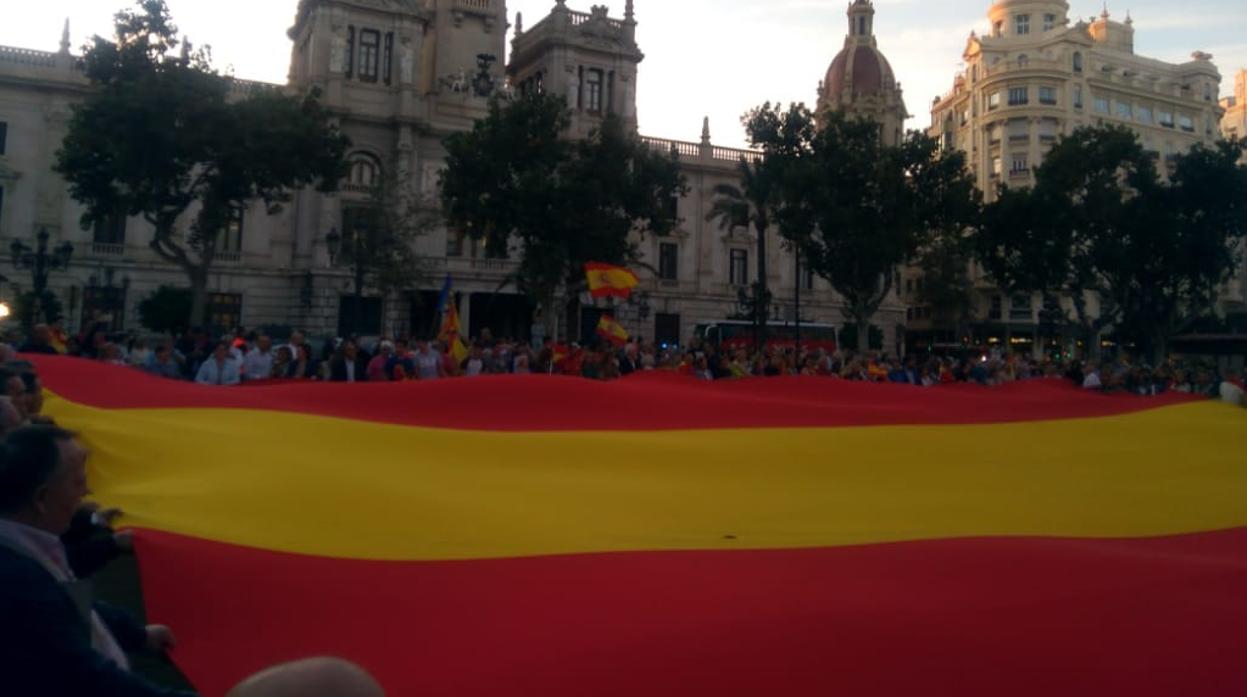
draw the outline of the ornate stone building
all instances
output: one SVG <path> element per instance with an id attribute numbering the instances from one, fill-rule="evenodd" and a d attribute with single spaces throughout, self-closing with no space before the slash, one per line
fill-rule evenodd
<path id="1" fill-rule="evenodd" d="M 340 334 L 353 307 L 351 271 L 333 263 L 327 241 L 330 231 L 349 229 L 354 210 L 368 203 L 370 187 L 388 170 L 415 196 L 434 203 L 444 158 L 443 138 L 468 128 L 487 112 L 487 95 L 503 88 L 548 90 L 566 96 L 573 113 L 573 135 L 585 135 L 609 112 L 635 123 L 640 52 L 634 3 L 627 0 L 623 19 L 612 18 L 604 7 L 578 12 L 559 0 L 549 15 L 528 27 L 516 16 L 510 66 L 502 67 L 509 27 L 504 0 L 301 0 L 288 36 L 293 43 L 287 86 L 236 82 L 235 91 L 321 88 L 326 104 L 352 142 L 350 174 L 336 195 L 301 191 L 275 216 L 254 205 L 223 232 L 222 251 L 210 277 L 212 322 L 219 327 L 273 325 L 303 328 L 315 335 Z M 140 220 L 113 220 L 84 231 L 77 224 L 82 210 L 66 193 L 64 182 L 50 170 L 73 104 L 89 91 L 65 40 L 57 54 L 0 46 L 0 253 L 15 239 L 30 241 L 41 228 L 76 247 L 70 271 L 52 275 L 51 289 L 63 299 L 70 329 L 97 315 L 111 316 L 118 328 L 138 329 L 137 303 L 161 285 L 187 286 L 181 270 L 160 261 L 147 247 L 152 230 Z M 682 222 L 672 236 L 641 240 L 646 265 L 641 292 L 619 312 L 633 334 L 666 342 L 687 340 L 697 324 L 736 315 L 738 291 L 754 281 L 754 233 L 744 228 L 725 230 L 706 218 L 715 184 L 736 181 L 738 161 L 755 153 L 713 145 L 706 122 L 699 142 L 643 137 L 652 148 L 677 152 L 690 190 L 675 205 Z M 513 258 L 493 258 L 481 246 L 441 228 L 419 240 L 417 250 L 426 278 L 417 291 L 381 297 L 369 289 L 362 322 L 369 332 L 424 335 L 434 326 L 433 302 L 446 274 L 453 275 L 463 318 L 474 335 L 487 326 L 497 335 L 528 336 L 534 308 L 502 283 L 518 264 Z M 802 277 L 802 319 L 810 322 L 843 323 L 837 298 L 823 280 Z M 775 298 L 774 316 L 791 321 L 796 280 L 790 254 L 770 254 L 768 276 Z M 0 288 L 0 300 L 29 287 L 29 278 L 0 256 L 10 282 Z M 887 304 L 876 322 L 891 337 L 904 312 L 897 303 Z M 856 95 L 901 102 L 889 69 L 878 73 L 883 91 Z M 852 41 L 874 44 L 870 35 Z"/>
<path id="2" fill-rule="evenodd" d="M 871 0 L 853 0 L 848 9 L 849 32 L 846 36 L 843 48 L 833 60 L 818 90 L 817 113 L 822 120 L 828 112 L 839 111 L 879 123 L 885 144 L 895 145 L 901 141 L 907 115 L 901 88 L 887 59 L 879 49 L 874 31 L 875 10 Z"/>
<path id="3" fill-rule="evenodd" d="M 1135 54 L 1133 19 L 1114 20 L 1107 9 L 1088 21 L 1069 17 L 1070 4 L 1062 0 L 996 0 L 988 10 L 991 32 L 983 37 L 971 31 L 964 53 L 964 68 L 954 76 L 952 91 L 933 100 L 929 133 L 947 147 L 964 151 L 981 190 L 990 201 L 1000 184 L 1025 187 L 1033 183 L 1033 171 L 1056 138 L 1081 126 L 1103 123 L 1124 125 L 1137 132 L 1145 148 L 1163 164 L 1199 143 L 1212 143 L 1219 137 L 1221 112 L 1218 97 L 1220 75 L 1210 55 L 1196 50 L 1188 63 L 1172 64 Z M 1039 297 L 1005 297 L 975 268 L 977 339 L 1001 339 L 1009 333 L 1022 350 L 1031 347 L 1042 323 Z M 930 329 L 929 314 L 917 299 L 921 278 L 911 273 L 905 287 L 913 330 Z"/>

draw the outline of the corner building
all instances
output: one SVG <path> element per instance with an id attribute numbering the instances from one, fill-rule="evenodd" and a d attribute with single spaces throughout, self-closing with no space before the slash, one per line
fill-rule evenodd
<path id="1" fill-rule="evenodd" d="M 1028 186 L 1034 183 L 1033 171 L 1059 136 L 1069 134 L 1079 127 L 1100 124 L 1120 124 L 1137 132 L 1145 149 L 1159 162 L 1162 175 L 1173 158 L 1199 143 L 1210 144 L 1219 139 L 1222 106 L 1217 102 L 1221 77 L 1209 54 L 1197 50 L 1186 63 L 1172 64 L 1138 55 L 1134 52 L 1135 30 L 1130 15 L 1117 22 L 1107 10 L 1088 20 L 1071 18 L 1069 2 L 1045 0 L 996 0 L 988 10 L 991 33 L 982 37 L 971 31 L 964 53 L 964 69 L 954 76 L 952 91 L 932 101 L 930 133 L 946 148 L 961 149 L 985 199 L 993 200 L 999 185 Z M 1011 334 L 1014 350 L 1024 351 L 1068 347 L 1066 339 L 1041 326 L 1041 298 L 1025 296 L 1004 297 L 977 268 L 971 273 L 976 289 L 974 340 L 998 344 Z M 930 335 L 932 327 L 916 295 L 921 279 L 910 270 L 905 281 L 911 332 Z M 1065 298 L 1064 308 L 1072 312 L 1072 304 Z"/>

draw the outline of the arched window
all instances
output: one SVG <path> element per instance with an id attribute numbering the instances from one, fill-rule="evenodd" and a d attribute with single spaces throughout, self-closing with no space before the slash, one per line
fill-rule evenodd
<path id="1" fill-rule="evenodd" d="M 858 32 L 860 36 L 865 36 L 867 32 L 867 21 L 865 16 L 858 16 Z"/>
<path id="2" fill-rule="evenodd" d="M 1074 72 L 1082 73 L 1083 69 L 1083 57 L 1081 52 L 1074 52 L 1072 63 Z"/>
<path id="3" fill-rule="evenodd" d="M 364 153 L 355 153 L 350 160 L 350 168 L 348 182 L 351 186 L 370 188 L 380 185 L 381 181 L 381 166 L 377 159 L 371 155 Z"/>

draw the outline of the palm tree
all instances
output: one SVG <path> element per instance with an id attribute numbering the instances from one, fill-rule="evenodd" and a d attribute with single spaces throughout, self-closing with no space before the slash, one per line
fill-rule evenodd
<path id="1" fill-rule="evenodd" d="M 757 280 L 753 285 L 753 295 L 751 302 L 755 345 L 759 350 L 765 345 L 770 296 L 767 281 L 767 232 L 771 225 L 778 188 L 761 160 L 748 161 L 743 156 L 739 162 L 740 176 L 740 186 L 729 184 L 718 184 L 713 188 L 714 200 L 706 217 L 707 221 L 718 220 L 720 230 L 729 231 L 738 227 L 752 227 L 757 235 Z"/>

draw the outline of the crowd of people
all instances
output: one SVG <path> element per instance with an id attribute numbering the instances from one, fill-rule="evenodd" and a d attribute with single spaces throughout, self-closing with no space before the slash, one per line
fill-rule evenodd
<path id="1" fill-rule="evenodd" d="M 111 333 L 101 326 L 91 327 L 78 336 L 66 336 L 58 326 L 38 325 L 18 348 L 21 353 L 61 353 L 135 368 L 166 378 L 216 385 L 288 381 L 369 382 L 428 380 L 496 374 L 556 374 L 608 381 L 637 372 L 660 371 L 682 373 L 704 380 L 727 380 L 798 375 L 905 384 L 927 387 L 960 382 L 990 386 L 1040 377 L 1064 377 L 1087 389 L 1150 395 L 1172 392 L 1191 393 L 1241 404 L 1244 386 L 1241 371 L 1221 370 L 1211 363 L 1173 360 L 1155 367 L 1121 358 L 1108 361 L 1037 359 L 992 349 L 967 349 L 956 355 L 890 356 L 880 353 L 861 354 L 817 348 L 768 347 L 762 351 L 697 344 L 672 348 L 636 339 L 619 347 L 603 341 L 563 344 L 549 340 L 537 347 L 505 337 L 497 340 L 486 328 L 456 355 L 445 342 L 397 337 L 328 339 L 315 345 L 297 330 L 277 340 L 263 332 L 240 329 L 218 338 L 197 329 L 174 337 L 145 338 Z"/>

